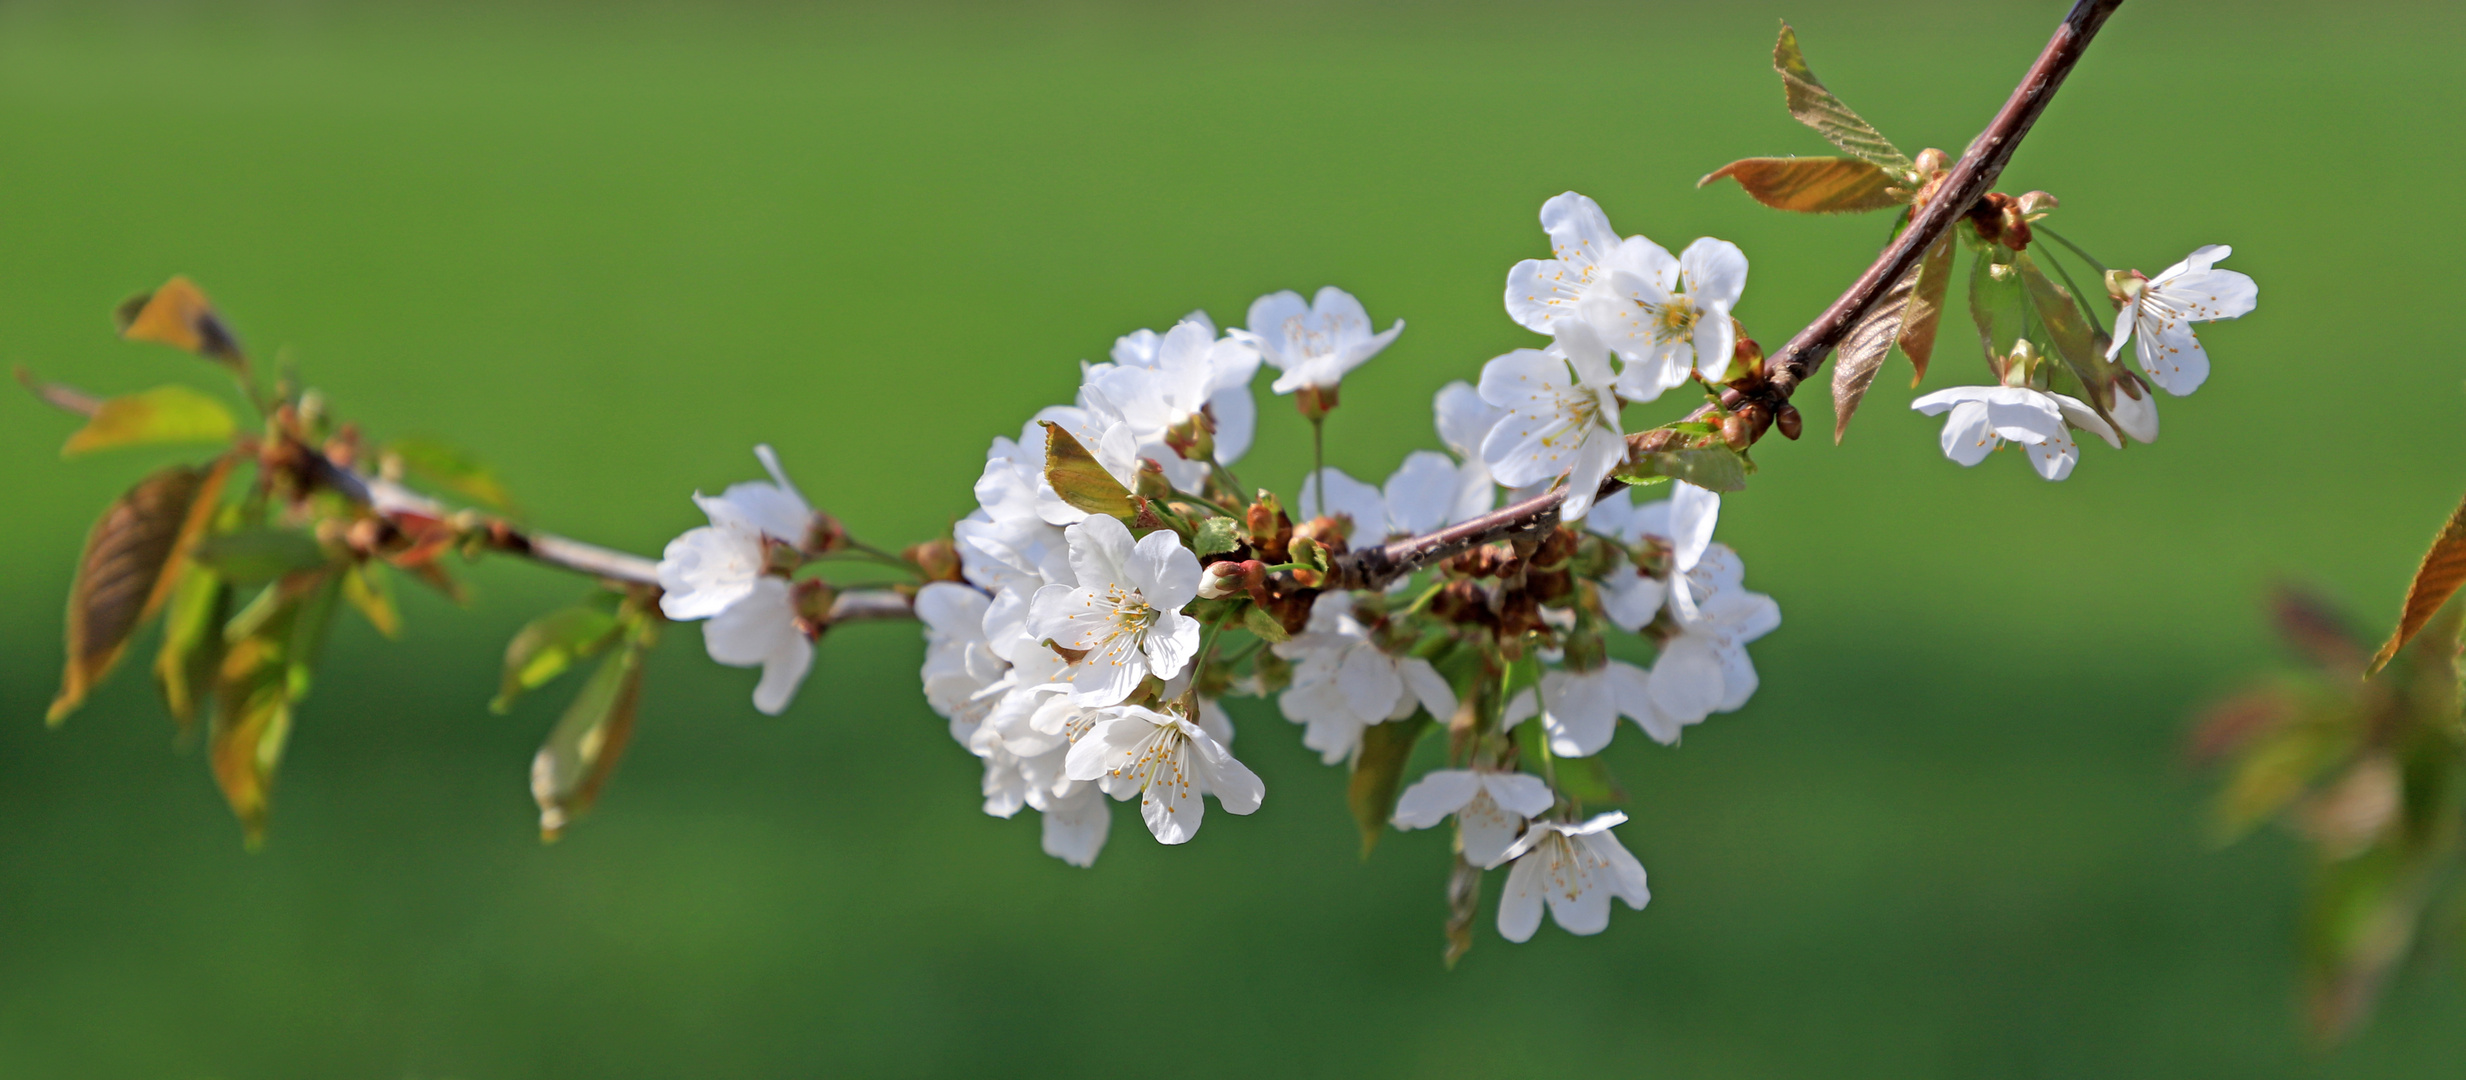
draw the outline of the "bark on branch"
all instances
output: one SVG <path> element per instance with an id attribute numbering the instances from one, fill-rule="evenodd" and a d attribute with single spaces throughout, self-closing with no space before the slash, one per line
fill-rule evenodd
<path id="1" fill-rule="evenodd" d="M 1927 249 L 1963 218 L 1990 188 L 2101 26 L 2123 0 L 2078 0 L 1997 114 L 1950 169 L 1937 195 L 1832 305 L 1765 361 L 1760 381 L 1723 392 L 1723 408 L 1734 411 L 1750 403 L 1761 403 L 1761 422 L 1749 432 L 1750 439 L 1760 438 L 1800 384 L 1818 369 L 1852 327 L 1872 311 L 1894 284 L 1913 270 Z M 1562 488 L 1435 533 L 1347 553 L 1332 564 L 1327 588 L 1379 589 L 1402 576 L 1479 545 L 1553 525 L 1566 492 Z M 1631 447 L 1653 451 L 1666 433 L 1630 435 Z M 1601 495 L 1611 494 L 1624 484 L 1614 479 L 1603 483 Z M 1687 417 L 1700 420 L 1713 410 L 1708 404 Z"/>

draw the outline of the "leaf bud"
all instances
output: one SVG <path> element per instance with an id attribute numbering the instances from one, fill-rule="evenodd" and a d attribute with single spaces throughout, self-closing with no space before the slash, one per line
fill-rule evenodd
<path id="1" fill-rule="evenodd" d="M 1803 428 L 1803 418 L 1798 409 L 1793 405 L 1784 404 L 1776 415 L 1776 426 L 1784 437 L 1794 441 L 1800 438 Z"/>
<path id="2" fill-rule="evenodd" d="M 1338 387 L 1331 385 L 1326 387 L 1304 386 L 1295 393 L 1295 400 L 1298 410 L 1304 418 L 1315 423 L 1321 420 L 1338 406 Z"/>
<path id="3" fill-rule="evenodd" d="M 1747 336 L 1743 324 L 1732 318 L 1735 340 L 1732 359 L 1719 380 L 1723 383 L 1748 389 L 1763 384 L 1763 363 L 1765 355 L 1758 342 Z"/>
<path id="4" fill-rule="evenodd" d="M 2059 200 L 2049 193 L 2041 190 L 2033 190 L 2019 197 L 2018 208 L 2026 221 L 2036 221 L 2061 206 Z"/>
<path id="5" fill-rule="evenodd" d="M 1296 535 L 1289 545 L 1289 561 L 1302 564 L 1313 569 L 1323 571 L 1328 568 L 1329 562 L 1326 545 L 1308 535 Z M 1311 527 L 1331 522 L 1334 519 L 1320 518 L 1310 522 Z"/>
<path id="6" fill-rule="evenodd" d="M 1941 149 L 1931 147 L 1922 150 L 1915 160 L 1915 170 L 1921 178 L 1945 171 L 1950 167 L 1952 160 L 1950 155 Z"/>
<path id="7" fill-rule="evenodd" d="M 1272 546 L 1280 534 L 1290 529 L 1290 524 L 1277 497 L 1272 493 L 1262 489 L 1257 494 L 1256 501 L 1245 510 L 1245 521 L 1250 541 L 1256 547 Z"/>

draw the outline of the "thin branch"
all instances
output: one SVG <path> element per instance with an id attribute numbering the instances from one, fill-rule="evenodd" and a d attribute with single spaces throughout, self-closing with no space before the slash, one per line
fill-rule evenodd
<path id="1" fill-rule="evenodd" d="M 1796 388 L 1815 372 L 1846 335 L 1924 255 L 1989 190 L 2096 33 L 2123 0 L 2079 0 L 1998 113 L 1949 171 L 1937 194 L 1857 280 L 1817 318 L 1765 362 L 1761 380 L 1723 392 L 1722 407 L 1734 410 L 1753 401 L 1763 406 L 1750 438 L 1760 438 Z M 1326 588 L 1378 589 L 1398 578 L 1476 546 L 1555 524 L 1557 507 L 1566 495 L 1562 488 L 1435 533 L 1347 553 L 1334 562 Z M 1630 446 L 1642 450 L 1659 450 L 1671 437 L 1666 431 L 1629 435 Z M 1624 484 L 1614 479 L 1605 481 L 1599 493 L 1609 496 Z M 1692 421 L 1711 415 L 1715 408 L 1708 404 L 1687 416 Z M 1296 586 L 1287 574 L 1277 584 L 1281 590 Z"/>

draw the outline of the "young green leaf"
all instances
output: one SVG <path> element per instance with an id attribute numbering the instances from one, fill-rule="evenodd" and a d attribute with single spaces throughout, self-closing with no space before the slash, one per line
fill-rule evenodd
<path id="1" fill-rule="evenodd" d="M 66 660 L 61 689 L 48 711 L 47 722 L 56 725 L 72 713 L 115 664 L 131 635 L 159 608 L 177 582 L 184 549 L 209 516 L 229 467 L 227 458 L 204 470 L 175 466 L 156 472 L 127 492 L 106 511 L 90 532 L 71 590 L 66 622 Z"/>
<path id="2" fill-rule="evenodd" d="M 1744 490 L 1748 473 L 1747 461 L 1738 453 L 1724 444 L 1705 447 L 1638 454 L 1613 470 L 1613 475 L 1632 484 L 1646 484 L 1665 479 L 1683 480 L 1713 491 L 1726 493 Z"/>
<path id="3" fill-rule="evenodd" d="M 246 362 L 240 345 L 202 291 L 184 276 L 175 276 L 158 290 L 128 299 L 115 312 L 115 321 L 124 340 L 165 343 L 235 367 Z"/>
<path id="4" fill-rule="evenodd" d="M 231 612 L 232 591 L 227 580 L 205 567 L 193 566 L 187 570 L 166 609 L 163 640 L 153 669 L 167 709 L 184 732 L 193 727 L 200 714 L 200 704 L 212 695 L 226 645 L 221 629 Z"/>
<path id="5" fill-rule="evenodd" d="M 304 696 L 335 605 L 339 577 L 329 569 L 293 575 L 270 586 L 252 607 L 261 613 L 233 618 L 230 629 L 242 631 L 230 644 L 218 675 L 217 707 L 209 731 L 209 761 L 218 784 L 253 848 L 262 842 L 272 783 L 292 726 L 295 706 Z"/>
<path id="6" fill-rule="evenodd" d="M 513 513 L 516 508 L 508 490 L 493 470 L 463 450 L 437 441 L 413 438 L 397 440 L 387 445 L 383 454 L 400 462 L 408 472 L 436 486 L 474 500 L 500 512 Z"/>
<path id="7" fill-rule="evenodd" d="M 2389 639 L 2373 657 L 2368 670 L 2375 673 L 2388 663 L 2432 618 L 2466 581 L 2466 501 L 2462 501 L 2432 542 L 2409 584 L 2398 623 Z"/>
<path id="8" fill-rule="evenodd" d="M 345 573 L 342 580 L 342 596 L 383 636 L 390 639 L 398 638 L 400 630 L 400 618 L 389 579 L 382 563 L 371 561 L 353 564 Z"/>
<path id="9" fill-rule="evenodd" d="M 1208 518 L 1198 526 L 1194 537 L 1193 554 L 1200 557 L 1233 552 L 1240 547 L 1241 525 L 1232 518 L 1224 517 Z"/>
<path id="10" fill-rule="evenodd" d="M 579 605 L 549 613 L 525 626 L 507 645 L 500 691 L 490 704 L 491 711 L 504 714 L 521 694 L 549 682 L 569 669 L 576 661 L 595 655 L 616 641 L 623 627 L 616 615 L 596 607 Z"/>
<path id="11" fill-rule="evenodd" d="M 1973 244 L 1976 250 L 1969 282 L 1969 305 L 1984 354 L 1991 364 L 2010 354 L 2023 335 L 2024 312 L 2027 301 L 2019 274 L 2012 264 L 2015 253 L 1999 245 Z"/>
<path id="12" fill-rule="evenodd" d="M 1808 66 L 1791 27 L 1783 22 L 1774 55 L 1774 67 L 1783 79 L 1788 108 L 1793 116 L 1844 151 L 1891 172 L 1904 175 L 1914 171 L 1914 163 L 1840 99 L 1825 88 Z"/>
<path id="13" fill-rule="evenodd" d="M 1843 157 L 1741 158 L 1699 179 L 1698 188 L 1723 178 L 1734 179 L 1753 199 L 1771 208 L 1804 213 L 1858 213 L 1909 204 L 1912 192 L 1895 186 L 1899 179 L 1871 162 Z"/>
<path id="14" fill-rule="evenodd" d="M 61 452 L 64 459 L 99 450 L 136 445 L 188 442 L 223 442 L 229 440 L 237 428 L 234 418 L 221 402 L 186 385 L 172 384 L 103 401 L 88 422 L 68 439 Z"/>
<path id="15" fill-rule="evenodd" d="M 1245 608 L 1242 618 L 1243 628 L 1271 644 L 1290 641 L 1290 635 L 1276 618 L 1265 610 L 1253 605 Z"/>
<path id="16" fill-rule="evenodd" d="M 2084 389 L 2083 399 L 2112 425 L 2108 411 L 2113 402 L 2113 381 L 2121 369 L 2106 358 L 2095 331 L 2072 293 L 2050 280 L 2025 250 L 2013 254 L 2013 262 L 2034 313 L 2055 355 Z"/>
<path id="17" fill-rule="evenodd" d="M 1129 492 L 1068 430 L 1047 420 L 1041 424 L 1048 433 L 1047 459 L 1044 472 L 1048 481 L 1063 501 L 1080 510 L 1107 515 L 1128 521 L 1137 515 L 1138 509 Z"/>
<path id="18" fill-rule="evenodd" d="M 615 769 L 636 724 L 643 656 L 656 637 L 656 624 L 645 620 L 628 630 L 630 636 L 623 647 L 604 659 L 558 722 L 533 760 L 531 790 L 541 811 L 542 840 L 557 840 L 563 829 L 586 813 Z"/>
<path id="19" fill-rule="evenodd" d="M 1930 248 L 1920 263 L 1896 342 L 1914 368 L 1913 388 L 1923 381 L 1938 333 L 1953 266 L 1953 244 L 1947 236 Z"/>
<path id="20" fill-rule="evenodd" d="M 329 557 L 313 537 L 297 531 L 272 528 L 253 528 L 207 537 L 193 546 L 192 557 L 236 582 L 249 583 L 272 580 L 288 573 L 320 567 L 329 562 Z"/>
<path id="21" fill-rule="evenodd" d="M 1367 859 L 1386 829 L 1394 810 L 1401 774 L 1413 748 L 1432 725 L 1427 712 L 1419 712 L 1406 719 L 1371 725 L 1363 729 L 1361 748 L 1355 759 L 1348 789 L 1348 803 L 1362 835 L 1362 856 Z"/>

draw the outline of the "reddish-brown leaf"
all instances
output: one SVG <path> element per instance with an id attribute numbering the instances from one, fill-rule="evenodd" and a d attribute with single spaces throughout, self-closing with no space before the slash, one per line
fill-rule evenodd
<path id="1" fill-rule="evenodd" d="M 1881 297 L 1875 306 L 1845 334 L 1839 347 L 1832 383 L 1836 420 L 1835 440 L 1837 445 L 1899 335 L 1920 269 L 1915 267 Z"/>
<path id="2" fill-rule="evenodd" d="M 1722 178 L 1734 179 L 1752 198 L 1771 208 L 1804 213 L 1857 213 L 1905 205 L 1910 202 L 1910 191 L 1892 186 L 1896 179 L 1880 167 L 1859 159 L 1839 157 L 1789 157 L 1785 158 L 1751 158 L 1735 161 L 1698 180 L 1700 188 Z"/>
<path id="3" fill-rule="evenodd" d="M 2391 637 L 2372 659 L 2369 670 L 2375 672 L 2387 664 L 2421 629 L 2466 580 L 2466 501 L 2462 501 L 2433 542 L 2419 566 L 2409 587 L 2399 622 Z"/>
<path id="4" fill-rule="evenodd" d="M 48 722 L 58 724 L 74 711 L 116 663 L 131 635 L 158 609 L 179 577 L 184 549 L 209 518 L 230 464 L 227 458 L 206 469 L 176 466 L 157 472 L 128 491 L 106 511 L 90 532 L 71 592 L 66 621 L 66 658 L 61 690 L 47 712 Z"/>
<path id="5" fill-rule="evenodd" d="M 1948 234 L 1928 251 L 1922 259 L 1897 339 L 1898 344 L 1913 366 L 1913 388 L 1923 380 L 1939 330 L 1953 265 L 1953 246 Z"/>
<path id="6" fill-rule="evenodd" d="M 114 316 L 124 340 L 156 342 L 171 345 L 223 363 L 237 365 L 246 361 L 240 345 L 202 291 L 184 276 L 175 276 L 155 292 L 130 298 L 117 309 Z"/>

